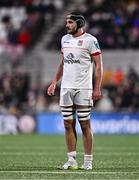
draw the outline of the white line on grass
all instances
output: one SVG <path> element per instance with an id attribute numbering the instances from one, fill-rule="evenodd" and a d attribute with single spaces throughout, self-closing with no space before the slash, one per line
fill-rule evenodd
<path id="1" fill-rule="evenodd" d="M 75 170 L 71 171 L 60 171 L 62 170 L 58 171 L 26 171 L 20 170 L 22 171 L 18 170 L 20 171 L 14 170 L 8 171 L 4 170 L 6 171 L 2 170 L 4 171 L 0 171 L 0 173 L 18 173 L 33 174 L 138 174 L 139 172 L 100 172 L 86 171 L 87 172 L 83 171 L 79 170 L 80 171 L 73 171 Z"/>
<path id="2" fill-rule="evenodd" d="M 5 156 L 9 155 L 12 156 L 20 156 L 24 155 L 29 156 L 37 156 L 50 155 L 48 156 L 54 155 L 52 156 L 57 155 L 62 153 L 58 153 L 44 152 L 0 152 L 0 156 Z M 104 152 L 100 153 L 102 152 L 98 152 L 94 153 L 96 157 L 98 155 L 101 156 L 113 156 L 111 155 L 116 156 L 138 156 L 139 154 L 139 152 L 110 152 L 112 153 Z M 79 155 L 83 155 L 85 153 L 78 153 Z"/>
<path id="3" fill-rule="evenodd" d="M 106 150 L 120 150 L 118 149 L 123 150 L 128 150 L 126 149 L 131 150 L 135 150 L 136 148 L 136 146 L 132 145 L 132 147 L 130 146 L 126 146 L 128 147 L 124 146 L 117 147 L 109 146 L 97 146 L 93 148 L 96 150 L 103 150 L 101 149 Z M 16 143 L 13 147 L 13 144 L 9 144 L 9 145 L 4 144 L 4 147 L 6 149 L 11 149 L 9 150 L 14 149 L 12 150 L 21 149 L 25 149 L 29 150 L 28 149 L 33 147 L 33 145 L 29 145 L 29 144 L 25 146 L 26 145 L 22 146 L 17 145 L 19 146 L 16 145 Z M 34 145 L 35 149 L 40 150 L 49 150 L 47 149 L 51 150 L 52 149 L 53 151 L 54 147 L 50 146 L 45 147 L 44 145 L 38 145 L 40 146 L 35 146 Z M 60 150 L 64 150 L 66 148 L 63 146 L 57 148 Z M 1 145 L 0 146 L 3 146 L 2 142 L 1 144 L 0 142 Z"/>

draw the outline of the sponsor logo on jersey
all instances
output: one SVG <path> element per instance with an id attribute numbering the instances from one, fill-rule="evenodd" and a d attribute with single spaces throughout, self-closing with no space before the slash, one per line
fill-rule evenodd
<path id="1" fill-rule="evenodd" d="M 63 42 L 65 43 L 69 43 L 71 42 L 65 41 Z"/>
<path id="2" fill-rule="evenodd" d="M 73 53 L 69 53 L 66 58 L 69 59 L 73 59 L 74 58 L 74 54 Z"/>
<path id="3" fill-rule="evenodd" d="M 82 46 L 83 42 L 83 40 L 79 40 L 77 45 L 80 46 Z"/>
<path id="4" fill-rule="evenodd" d="M 69 53 L 64 60 L 65 63 L 72 64 L 76 63 L 80 64 L 80 60 L 75 59 L 75 57 L 73 53 Z"/>

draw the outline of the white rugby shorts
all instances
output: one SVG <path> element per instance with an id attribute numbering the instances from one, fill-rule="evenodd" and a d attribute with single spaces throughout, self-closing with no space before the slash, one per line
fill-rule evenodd
<path id="1" fill-rule="evenodd" d="M 90 89 L 73 89 L 65 88 L 61 88 L 60 95 L 60 106 L 71 106 L 75 104 L 76 105 L 82 105 L 89 106 L 93 106 L 92 94 L 92 90 Z"/>

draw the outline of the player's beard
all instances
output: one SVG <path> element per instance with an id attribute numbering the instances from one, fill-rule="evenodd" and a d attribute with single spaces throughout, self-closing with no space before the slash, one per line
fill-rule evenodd
<path id="1" fill-rule="evenodd" d="M 76 25 L 73 29 L 68 29 L 67 27 L 67 32 L 72 35 L 76 34 L 78 30 Z"/>

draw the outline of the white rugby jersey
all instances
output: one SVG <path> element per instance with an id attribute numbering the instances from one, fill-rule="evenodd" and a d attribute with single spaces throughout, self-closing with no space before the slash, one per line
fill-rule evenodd
<path id="1" fill-rule="evenodd" d="M 63 74 L 62 79 L 61 88 L 65 88 L 82 89 L 92 89 L 92 81 L 93 67 L 91 57 L 91 55 L 97 55 L 101 53 L 98 42 L 96 38 L 90 34 L 86 33 L 81 34 L 83 35 L 76 37 L 71 36 L 73 35 L 68 34 L 62 37 L 61 42 L 61 49 L 64 59 Z"/>

